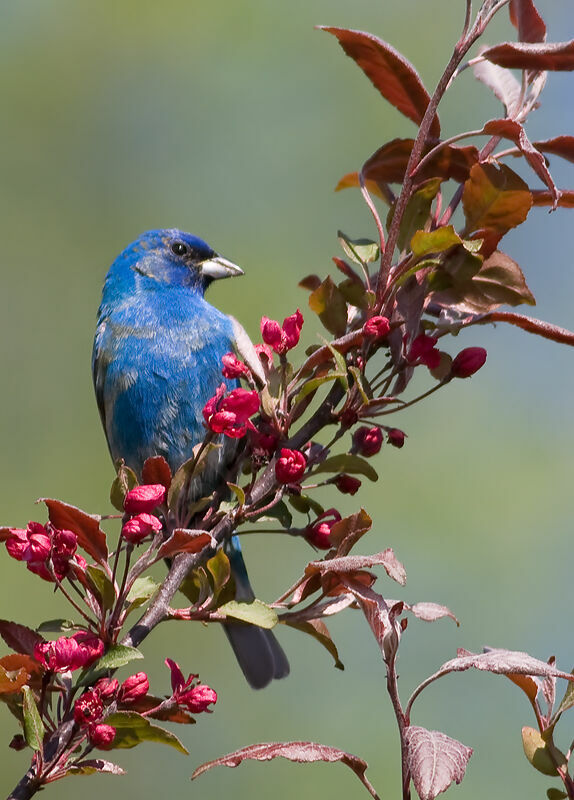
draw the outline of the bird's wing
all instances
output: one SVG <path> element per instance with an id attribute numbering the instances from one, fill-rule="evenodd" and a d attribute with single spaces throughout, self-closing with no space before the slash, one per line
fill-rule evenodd
<path id="1" fill-rule="evenodd" d="M 105 322 L 100 322 L 97 329 L 94 341 L 92 357 L 92 373 L 96 399 L 104 430 L 107 431 L 105 414 L 104 390 L 106 374 L 109 362 L 104 345 Z"/>
<path id="2" fill-rule="evenodd" d="M 255 376 L 262 387 L 266 385 L 265 375 L 259 357 L 249 336 L 243 327 L 233 316 L 229 316 L 232 325 L 234 341 L 234 346 L 237 353 L 244 361 Z"/>

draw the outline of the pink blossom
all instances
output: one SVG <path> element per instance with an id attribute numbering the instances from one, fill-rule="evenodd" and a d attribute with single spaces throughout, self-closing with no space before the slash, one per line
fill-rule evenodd
<path id="1" fill-rule="evenodd" d="M 370 427 L 362 426 L 356 430 L 353 436 L 353 451 L 363 456 L 368 457 L 375 455 L 380 451 L 383 441 L 383 432 L 377 427 Z"/>
<path id="2" fill-rule="evenodd" d="M 123 703 L 130 703 L 146 695 L 149 690 L 149 683 L 147 675 L 143 672 L 139 672 L 127 678 L 121 685 L 118 700 Z"/>
<path id="3" fill-rule="evenodd" d="M 290 484 L 299 482 L 303 476 L 307 466 L 307 460 L 304 454 L 299 451 L 286 448 L 282 448 L 278 459 L 275 466 L 275 472 L 277 480 L 283 484 Z"/>
<path id="4" fill-rule="evenodd" d="M 438 340 L 437 337 L 431 336 L 423 333 L 416 337 L 413 341 L 407 353 L 407 361 L 413 366 L 421 364 L 425 365 L 430 369 L 434 369 L 438 367 L 440 362 L 440 352 L 435 346 Z"/>
<path id="5" fill-rule="evenodd" d="M 222 372 L 223 376 L 229 379 L 235 379 L 241 377 L 241 376 L 250 374 L 249 368 L 232 353 L 227 353 L 222 358 L 223 367 Z"/>
<path id="6" fill-rule="evenodd" d="M 186 680 L 178 664 L 171 659 L 167 658 L 165 662 L 171 672 L 172 699 L 179 705 L 184 707 L 193 713 L 200 713 L 205 711 L 209 711 L 208 705 L 213 704 L 217 701 L 217 693 L 207 685 L 195 683 L 199 675 L 190 674 Z"/>
<path id="7" fill-rule="evenodd" d="M 486 361 L 487 353 L 485 349 L 480 347 L 470 347 L 462 350 L 454 359 L 452 363 L 450 375 L 454 378 L 468 378 L 480 369 Z"/>
<path id="8" fill-rule="evenodd" d="M 119 683 L 117 679 L 106 678 L 102 678 L 94 685 L 94 691 L 97 691 L 102 700 L 109 701 L 114 699 L 119 689 Z"/>
<path id="9" fill-rule="evenodd" d="M 348 494 L 352 495 L 356 494 L 361 485 L 361 481 L 345 473 L 338 475 L 334 482 L 335 485 L 340 492 L 344 494 Z"/>
<path id="10" fill-rule="evenodd" d="M 246 434 L 249 418 L 259 410 L 260 402 L 258 393 L 240 388 L 234 389 L 226 395 L 226 386 L 223 382 L 217 390 L 215 395 L 205 404 L 203 411 L 204 418 L 208 426 L 214 433 L 223 434 L 231 438 L 240 438 Z"/>
<path id="11" fill-rule="evenodd" d="M 329 549 L 332 545 L 330 537 L 332 527 L 337 522 L 341 520 L 341 515 L 336 509 L 332 508 L 327 510 L 316 519 L 314 523 L 306 528 L 304 534 L 306 539 L 312 544 L 319 549 Z"/>
<path id="12" fill-rule="evenodd" d="M 88 734 L 90 743 L 95 747 L 102 749 L 108 749 L 114 741 L 116 734 L 116 729 L 112 726 L 105 724 L 96 724 L 88 727 Z"/>
<path id="13" fill-rule="evenodd" d="M 362 331 L 365 336 L 373 337 L 378 339 L 387 336 L 390 330 L 390 323 L 387 317 L 381 316 L 373 316 L 364 323 Z"/>
<path id="14" fill-rule="evenodd" d="M 105 647 L 104 642 L 94 635 L 86 631 L 82 631 L 70 637 L 61 637 L 54 641 L 45 641 L 37 643 L 34 648 L 34 658 L 48 670 L 54 672 L 64 672 L 85 667 L 96 661 L 103 655 Z"/>
<path id="15" fill-rule="evenodd" d="M 6 547 L 10 556 L 26 563 L 28 570 L 38 575 L 46 581 L 62 581 L 70 571 L 70 563 L 75 555 L 77 544 L 77 536 L 73 531 L 56 529 L 49 523 L 45 526 L 38 522 L 30 521 L 26 529 L 10 529 L 10 533 L 6 541 Z"/>
<path id="16" fill-rule="evenodd" d="M 83 726 L 89 725 L 100 720 L 103 716 L 104 708 L 101 697 L 98 691 L 94 689 L 85 692 L 74 704 L 73 712 L 75 721 L 78 725 Z"/>
<path id="17" fill-rule="evenodd" d="M 166 488 L 161 484 L 144 484 L 133 488 L 127 492 L 124 502 L 124 507 L 125 511 L 131 514 L 146 513 L 150 513 L 158 506 L 164 502 L 166 494 Z"/>
<path id="18" fill-rule="evenodd" d="M 276 321 L 263 316 L 261 320 L 261 330 L 263 341 L 273 349 L 277 354 L 283 354 L 293 348 L 298 344 L 303 323 L 303 316 L 298 308 L 294 314 L 285 318 L 282 326 Z"/>
<path id="19" fill-rule="evenodd" d="M 145 513 L 141 513 L 126 521 L 122 528 L 122 536 L 131 544 L 139 544 L 147 537 L 161 530 L 163 525 L 160 519 L 152 514 Z"/>

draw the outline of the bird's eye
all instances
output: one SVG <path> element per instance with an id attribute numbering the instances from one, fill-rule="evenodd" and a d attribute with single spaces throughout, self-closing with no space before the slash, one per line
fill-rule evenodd
<path id="1" fill-rule="evenodd" d="M 171 244 L 171 250 L 175 255 L 182 256 L 188 253 L 188 247 L 182 242 L 178 241 Z"/>

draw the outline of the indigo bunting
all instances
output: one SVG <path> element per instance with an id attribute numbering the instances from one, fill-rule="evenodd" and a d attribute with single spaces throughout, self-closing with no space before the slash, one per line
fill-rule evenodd
<path id="1" fill-rule="evenodd" d="M 112 264 L 105 281 L 94 343 L 92 366 L 97 401 L 110 452 L 114 462 L 121 459 L 140 476 L 144 461 L 151 456 L 162 455 L 174 471 L 192 456 L 193 447 L 205 438 L 202 409 L 222 382 L 222 356 L 232 350 L 236 336 L 236 325 L 233 320 L 206 302 L 204 292 L 213 280 L 244 274 L 240 268 L 220 256 L 199 238 L 175 229 L 147 231 L 124 250 Z M 240 666 L 252 688 L 263 688 L 273 679 L 286 676 L 290 670 L 285 654 L 271 631 L 240 622 L 228 622 L 224 627 Z M 220 436 L 221 447 L 210 453 L 205 471 L 191 482 L 189 502 L 211 494 L 220 484 L 226 467 L 235 455 L 238 440 Z M 226 545 L 236 586 L 236 600 L 248 602 L 254 598 L 236 535 Z M 229 389 L 236 387 L 237 381 L 227 381 Z"/>

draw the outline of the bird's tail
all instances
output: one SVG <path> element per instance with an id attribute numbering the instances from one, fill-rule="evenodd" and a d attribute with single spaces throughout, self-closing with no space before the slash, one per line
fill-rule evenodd
<path id="1" fill-rule="evenodd" d="M 265 688 L 273 679 L 279 679 L 287 676 L 290 670 L 287 658 L 281 646 L 271 630 L 262 628 L 252 624 L 236 621 L 224 623 L 224 629 L 239 664 L 250 686 L 255 689 Z M 236 586 L 236 599 L 240 602 L 250 602 L 256 598 L 251 587 L 242 555 L 238 536 L 233 536 L 226 548 Z"/>

